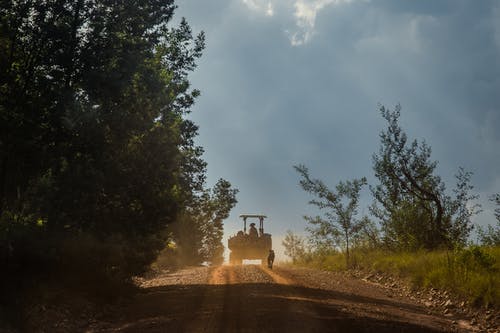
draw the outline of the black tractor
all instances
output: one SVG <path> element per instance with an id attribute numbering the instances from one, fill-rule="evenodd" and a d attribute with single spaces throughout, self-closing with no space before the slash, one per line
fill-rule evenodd
<path id="1" fill-rule="evenodd" d="M 244 224 L 244 228 L 238 232 L 235 236 L 230 237 L 228 240 L 228 248 L 231 250 L 229 258 L 230 264 L 241 264 L 243 260 L 260 260 L 263 265 L 267 262 L 267 257 L 272 247 L 272 243 L 271 234 L 264 233 L 264 220 L 268 216 L 253 214 L 243 214 L 239 217 L 243 219 Z M 259 229 L 255 229 L 255 223 L 251 223 L 247 234 L 247 218 L 254 218 L 259 220 Z"/>

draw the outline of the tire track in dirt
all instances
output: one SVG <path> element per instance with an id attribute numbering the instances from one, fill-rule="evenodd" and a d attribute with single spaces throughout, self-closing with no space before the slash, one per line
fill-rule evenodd
<path id="1" fill-rule="evenodd" d="M 365 295 L 363 290 L 356 290 L 351 293 L 344 289 L 336 287 L 322 289 L 317 286 L 333 279 L 329 276 L 322 277 L 320 272 L 315 271 L 308 275 L 298 269 L 285 269 L 277 266 L 275 270 L 255 265 L 246 265 L 232 266 L 226 265 L 201 269 L 197 268 L 171 273 L 158 277 L 158 281 L 150 281 L 141 293 L 117 312 L 118 318 L 109 318 L 108 324 L 92 332 L 270 332 L 344 332 L 361 333 L 372 332 L 391 333 L 395 332 L 422 333 L 448 332 L 435 319 L 424 324 L 418 323 L 418 319 L 409 317 L 415 313 L 409 308 L 405 309 L 406 318 L 389 317 L 391 313 L 384 309 L 384 314 L 379 316 L 362 311 L 365 306 L 368 312 L 389 304 L 391 300 L 383 300 L 371 293 Z M 347 281 L 351 286 L 356 283 Z"/>
<path id="2" fill-rule="evenodd" d="M 266 267 L 262 266 L 260 266 L 260 269 L 266 274 L 271 277 L 271 278 L 276 284 L 287 285 L 291 285 L 295 284 L 293 281 L 280 275 L 276 273 L 270 269 Z"/>
<path id="3" fill-rule="evenodd" d="M 234 287 L 232 287 L 241 282 L 236 272 L 234 266 L 226 266 L 228 273 L 228 283 L 224 288 L 222 312 L 220 317 L 219 326 L 219 332 L 237 332 L 241 330 L 242 325 L 241 325 L 243 314 L 241 310 L 242 308 L 242 297 Z"/>
<path id="4" fill-rule="evenodd" d="M 208 281 L 204 289 L 204 293 L 200 304 L 198 304 L 197 316 L 192 321 L 185 324 L 184 332 L 216 332 L 223 318 L 225 299 L 224 291 L 227 285 L 232 283 L 234 278 L 227 266 L 217 266 L 210 271 Z"/>
<path id="5" fill-rule="evenodd" d="M 211 271 L 210 276 L 208 282 L 209 285 L 223 285 L 227 283 L 227 273 L 226 266 L 218 266 Z"/>
<path id="6" fill-rule="evenodd" d="M 303 290 L 294 281 L 279 274 L 267 267 L 262 265 L 257 267 L 263 272 L 271 278 L 275 284 L 288 287 L 289 292 L 284 295 L 274 295 L 275 298 L 284 300 L 286 302 L 287 306 L 286 312 L 292 314 L 303 316 L 309 318 L 319 318 L 320 316 L 314 303 L 314 300 L 304 294 Z M 300 331 L 315 332 L 327 332 L 332 330 L 328 328 L 323 321 L 317 320 L 312 320 Z M 292 332 L 297 331 L 297 322 L 291 321 L 285 321 L 284 324 L 283 331 Z"/>
<path id="7" fill-rule="evenodd" d="M 240 331 L 241 327 L 240 323 L 241 319 L 240 307 L 241 295 L 234 295 L 234 290 L 233 286 L 241 282 L 233 266 L 223 265 L 214 268 L 211 272 L 209 277 L 204 296 L 199 308 L 199 314 L 195 321 L 186 324 L 185 332 L 231 332 Z"/>

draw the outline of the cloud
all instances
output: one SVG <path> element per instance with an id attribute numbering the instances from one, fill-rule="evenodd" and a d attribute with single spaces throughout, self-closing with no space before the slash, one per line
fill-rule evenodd
<path id="1" fill-rule="evenodd" d="M 297 46 L 305 44 L 311 39 L 315 32 L 315 23 L 318 12 L 330 5 L 339 5 L 352 2 L 354 0 L 297 0 L 294 4 L 295 11 L 294 14 L 298 31 L 290 34 L 290 41 L 292 45 Z"/>
<path id="2" fill-rule="evenodd" d="M 408 56 L 415 55 L 421 55 L 425 53 L 427 45 L 426 36 L 423 35 L 423 28 L 436 27 L 437 21 L 434 17 L 425 15 L 406 15 L 395 21 L 388 24 L 383 23 L 384 15 L 379 15 L 377 26 L 371 27 L 365 30 L 364 34 L 357 40 L 353 42 L 356 50 L 365 54 L 370 54 L 389 51 L 396 49 Z"/>
<path id="3" fill-rule="evenodd" d="M 240 189 L 238 205 L 226 225 L 226 236 L 239 229 L 237 213 L 261 210 L 270 216 L 269 232 L 276 236 L 288 229 L 303 230 L 302 214 L 316 214 L 306 205 L 309 198 L 297 185 L 298 178 L 291 166 L 298 163 L 306 163 L 315 176 L 333 185 L 339 180 L 363 176 L 374 182 L 370 156 L 379 149 L 378 134 L 385 124 L 375 108 L 378 102 L 392 108 L 397 101 L 403 105 L 402 125 L 411 138 L 424 139 L 434 148 L 432 158 L 439 161 L 438 173 L 446 181 L 448 189 L 452 188 L 457 167 L 462 166 L 475 173 L 473 181 L 484 205 L 488 205 L 488 196 L 500 191 L 499 163 L 500 125 L 500 68 L 498 60 L 500 49 L 500 5 L 494 1 L 486 2 L 420 0 L 416 1 L 366 0 L 337 1 L 327 0 L 183 0 L 179 5 L 180 14 L 207 33 L 207 49 L 190 81 L 203 92 L 191 115 L 200 128 L 199 143 L 207 149 L 204 157 L 208 163 L 208 184 L 213 184 L 221 176 Z M 483 225 L 494 220 L 491 210 L 485 210 L 476 221 Z M 366 193 L 359 211 L 366 208 L 372 199 Z"/>
<path id="4" fill-rule="evenodd" d="M 243 4 L 245 4 L 250 10 L 272 17 L 274 14 L 274 9 L 273 4 L 271 1 L 255 0 L 242 0 Z"/>
<path id="5" fill-rule="evenodd" d="M 329 6 L 334 6 L 348 4 L 357 0 L 241 0 L 244 5 L 250 10 L 256 13 L 270 17 L 275 16 L 275 8 L 280 8 L 284 15 L 288 15 L 293 25 L 285 29 L 285 32 L 293 46 L 298 46 L 306 44 L 311 40 L 315 33 L 316 19 L 320 11 Z"/>

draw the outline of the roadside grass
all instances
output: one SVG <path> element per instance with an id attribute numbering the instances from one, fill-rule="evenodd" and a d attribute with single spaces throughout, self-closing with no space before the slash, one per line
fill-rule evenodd
<path id="1" fill-rule="evenodd" d="M 410 282 L 414 288 L 436 288 L 448 291 L 466 299 L 472 304 L 479 306 L 491 306 L 496 308 L 500 307 L 500 247 L 485 247 L 473 246 L 468 248 L 452 251 L 431 251 L 405 252 L 397 253 L 378 250 L 356 249 L 351 253 L 351 266 L 354 268 L 388 274 L 402 278 Z M 340 253 L 331 253 L 327 255 L 311 255 L 303 263 L 307 265 L 327 270 L 347 270 L 344 254 Z"/>

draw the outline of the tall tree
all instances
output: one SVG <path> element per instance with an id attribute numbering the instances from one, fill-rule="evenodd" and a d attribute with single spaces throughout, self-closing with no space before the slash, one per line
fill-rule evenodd
<path id="1" fill-rule="evenodd" d="M 466 240 L 470 232 L 472 224 L 471 217 L 479 212 L 479 205 L 468 206 L 469 202 L 478 197 L 469 193 L 474 189 L 470 184 L 471 173 L 460 169 L 457 175 L 457 187 L 455 191 L 455 198 L 446 195 L 446 188 L 440 177 L 435 174 L 437 162 L 431 160 L 431 148 L 424 142 L 415 141 L 409 142 L 406 134 L 399 125 L 401 106 L 397 105 L 393 112 L 381 105 L 380 110 L 383 118 L 388 122 L 388 128 L 380 133 L 381 146 L 378 154 L 373 154 L 373 167 L 380 184 L 370 187 L 375 200 L 371 208 L 372 214 L 381 220 L 386 243 L 391 247 L 410 249 L 422 247 L 430 249 L 434 249 L 442 246 L 449 247 Z"/>
<path id="2" fill-rule="evenodd" d="M 367 184 L 366 178 L 356 179 L 349 181 L 341 181 L 336 185 L 335 190 L 330 190 L 320 179 L 312 179 L 309 174 L 309 170 L 303 165 L 299 165 L 294 167 L 301 177 L 300 185 L 306 192 L 310 193 L 317 198 L 308 202 L 322 210 L 326 210 L 323 217 L 315 218 L 305 217 L 309 222 L 318 225 L 321 232 L 327 232 L 333 235 L 342 235 L 345 248 L 346 260 L 348 267 L 350 263 L 350 243 L 353 237 L 362 230 L 364 219 L 358 219 L 356 216 L 359 203 L 360 192 L 363 186 Z"/>
<path id="3" fill-rule="evenodd" d="M 201 159 L 202 149 L 193 143 L 198 129 L 186 116 L 199 92 L 190 88 L 188 73 L 194 69 L 204 47 L 204 35 L 193 36 L 190 27 L 183 19 L 177 28 L 168 26 L 176 7 L 172 0 L 95 1 L 87 0 L 59 0 L 55 1 L 2 1 L 0 8 L 0 239 L 3 258 L 34 257 L 33 263 L 59 266 L 69 252 L 64 249 L 70 243 L 81 242 L 81 256 L 87 256 L 93 270 L 122 275 L 126 278 L 143 271 L 154 258 L 166 238 L 164 231 L 197 190 L 201 192 L 206 164 Z M 98 260 L 85 253 L 85 241 L 99 244 L 87 246 L 111 253 L 119 247 L 121 262 L 109 262 L 103 252 Z M 92 271 L 83 265 L 74 260 L 73 269 Z"/>

